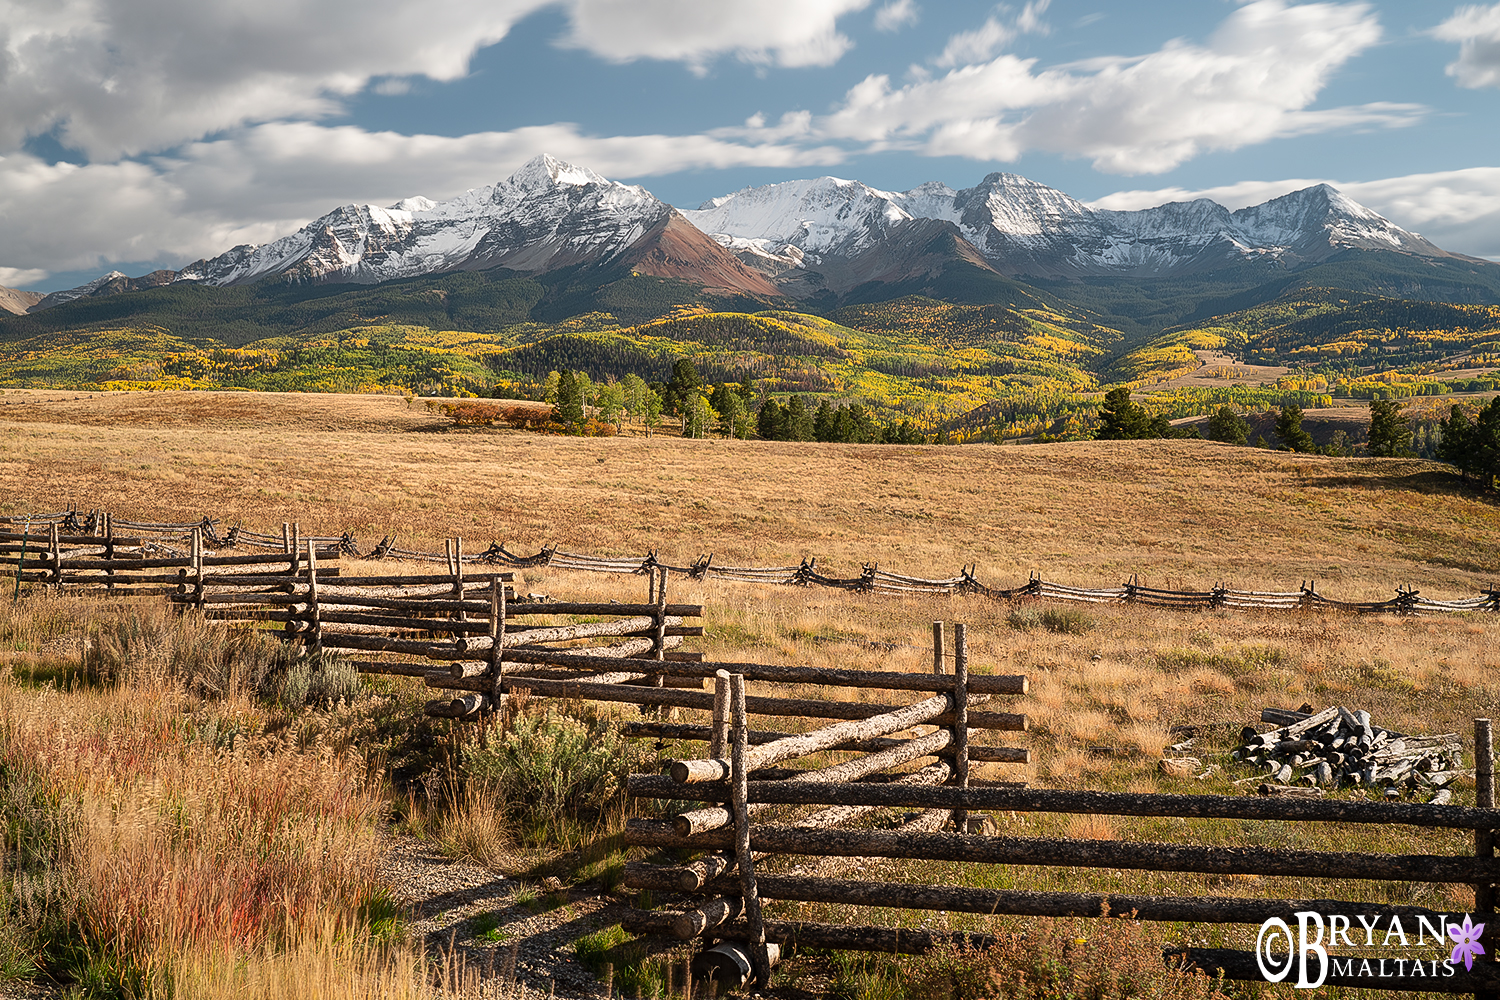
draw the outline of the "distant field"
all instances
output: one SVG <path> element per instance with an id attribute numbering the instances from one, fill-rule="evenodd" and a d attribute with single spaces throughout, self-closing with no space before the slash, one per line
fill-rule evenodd
<path id="1" fill-rule="evenodd" d="M 1464 491 L 1444 467 L 1425 462 L 1300 456 L 1193 441 L 1081 442 L 1036 446 L 871 446 L 651 438 L 579 439 L 510 432 L 451 432 L 419 402 L 379 396 L 209 393 L 90 394 L 8 390 L 0 399 L 0 507 L 6 513 L 59 509 L 68 501 L 137 516 L 191 519 L 205 513 L 264 530 L 294 519 L 316 533 L 352 530 L 367 548 L 389 532 L 408 544 L 434 545 L 448 533 L 533 550 L 547 543 L 595 553 L 640 554 L 651 548 L 674 562 L 712 551 L 721 563 L 786 564 L 814 554 L 831 571 L 855 573 L 866 559 L 911 574 L 950 575 L 964 563 L 977 563 L 982 580 L 1009 585 L 1035 570 L 1064 583 L 1109 583 L 1138 572 L 1150 583 L 1288 588 L 1313 579 L 1333 597 L 1383 598 L 1401 581 L 1441 594 L 1470 591 L 1494 581 L 1500 538 L 1493 501 Z"/>

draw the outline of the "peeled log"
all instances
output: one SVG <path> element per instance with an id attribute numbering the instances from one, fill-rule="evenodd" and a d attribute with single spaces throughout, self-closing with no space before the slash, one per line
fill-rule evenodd
<path id="1" fill-rule="evenodd" d="M 706 741 L 710 736 L 710 726 L 650 721 L 625 722 L 621 728 L 622 735 L 632 738 L 655 738 Z M 970 744 L 970 761 L 1025 764 L 1030 762 L 1030 748 L 981 746 Z M 906 740 L 888 737 L 852 741 L 830 749 L 841 751 L 876 752 L 904 744 Z M 785 732 L 752 730 L 749 734 L 751 744 L 760 745 L 785 738 Z M 949 747 L 936 753 L 940 757 L 952 756 L 953 751 Z"/>
<path id="2" fill-rule="evenodd" d="M 939 730 L 931 734 L 911 740 L 900 746 L 821 769 L 805 772 L 786 780 L 809 782 L 841 782 L 852 781 L 905 764 L 920 757 L 927 756 L 951 743 L 952 735 L 949 730 Z M 733 820 L 729 810 L 721 807 L 710 807 L 680 814 L 674 818 L 674 828 L 681 834 L 686 836 L 727 825 Z M 848 812 L 851 818 L 859 812 Z M 863 807 L 854 807 L 861 812 Z"/>
<path id="3" fill-rule="evenodd" d="M 952 709 L 952 697 L 947 695 L 939 695 L 903 708 L 865 715 L 854 721 L 837 724 L 758 746 L 747 753 L 747 768 L 751 770 L 825 750 L 851 740 L 884 736 L 930 720 Z M 728 780 L 730 776 L 729 762 L 721 760 L 684 760 L 672 762 L 671 769 L 673 779 L 683 783 Z"/>

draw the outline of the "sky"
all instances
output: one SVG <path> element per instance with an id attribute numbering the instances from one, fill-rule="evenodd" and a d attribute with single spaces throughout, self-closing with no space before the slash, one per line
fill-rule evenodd
<path id="1" fill-rule="evenodd" d="M 997 170 L 1018 173 L 1105 208 L 1138 208 L 1205 195 L 1235 209 L 1322 181 L 1448 250 L 1500 259 L 1500 5 L 1416 0 L 1039 0 L 997 4 L 964 0 L 235 0 L 0 0 L 0 285 L 43 291 L 72 287 L 114 268 L 135 275 L 281 237 L 343 203 L 389 204 L 416 194 L 439 200 L 499 181 L 536 154 L 550 153 L 688 208 L 746 186 L 830 174 L 897 191 L 936 179 L 961 190 Z"/>

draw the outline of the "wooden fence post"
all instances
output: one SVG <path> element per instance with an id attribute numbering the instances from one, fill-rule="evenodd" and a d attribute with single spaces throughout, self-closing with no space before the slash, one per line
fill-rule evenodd
<path id="1" fill-rule="evenodd" d="M 109 568 L 106 569 L 106 591 L 114 592 L 115 586 L 114 580 L 115 570 L 111 564 L 115 557 L 112 513 L 106 511 L 103 516 L 104 548 L 104 557 Z"/>
<path id="2" fill-rule="evenodd" d="M 714 692 L 713 719 L 710 734 L 708 754 L 710 759 L 722 760 L 727 756 L 730 730 L 730 675 L 726 670 L 720 669 L 714 675 Z"/>
<path id="3" fill-rule="evenodd" d="M 201 610 L 204 605 L 203 539 L 201 528 L 196 527 L 192 529 L 190 540 L 190 552 L 193 595 L 192 604 Z"/>
<path id="4" fill-rule="evenodd" d="M 1474 721 L 1475 743 L 1475 775 L 1476 783 L 1475 806 L 1482 808 L 1494 808 L 1495 802 L 1494 751 L 1491 722 L 1490 718 L 1479 718 Z M 1495 933 L 1493 915 L 1495 911 L 1496 893 L 1494 884 L 1488 881 L 1475 884 L 1475 912 L 1483 919 L 1486 929 L 1483 938 L 1487 951 L 1480 961 L 1494 962 L 1496 942 L 1500 940 L 1500 934 Z M 1495 857 L 1495 830 L 1475 830 L 1475 859 L 1488 859 Z M 1477 1000 L 1495 1000 L 1497 994 L 1493 991 L 1475 993 Z"/>
<path id="5" fill-rule="evenodd" d="M 316 655 L 322 652 L 322 642 L 315 542 L 307 541 L 307 574 L 309 593 L 309 612 L 311 620 L 311 652 Z"/>
<path id="6" fill-rule="evenodd" d="M 653 658 L 658 661 L 665 660 L 666 614 L 666 595 L 668 576 L 668 570 L 664 567 L 657 567 L 656 570 L 659 574 L 655 597 L 655 609 L 653 613 L 655 621 Z M 662 686 L 662 675 L 657 675 L 656 687 Z"/>
<path id="7" fill-rule="evenodd" d="M 743 903 L 742 911 L 748 926 L 747 950 L 750 956 L 754 981 L 763 988 L 770 983 L 770 965 L 761 906 L 756 882 L 754 860 L 750 843 L 750 815 L 748 805 L 748 722 L 746 708 L 744 674 L 729 675 L 733 745 L 731 766 L 736 860 L 739 868 Z"/>
<path id="8" fill-rule="evenodd" d="M 933 674 L 940 675 L 945 674 L 944 655 L 945 657 L 943 625 L 943 621 L 934 621 L 932 625 L 933 641 Z"/>
<path id="9" fill-rule="evenodd" d="M 61 565 L 59 533 L 57 522 L 49 524 L 49 546 L 52 563 L 53 580 L 57 590 L 61 591 L 62 585 L 62 569 Z"/>
<path id="10" fill-rule="evenodd" d="M 491 580 L 489 633 L 491 638 L 490 663 L 490 671 L 492 680 L 491 699 L 493 707 L 497 712 L 501 707 L 504 690 L 504 667 L 503 658 L 505 621 L 507 612 L 505 588 L 500 576 L 496 575 Z"/>
<path id="11" fill-rule="evenodd" d="M 291 553 L 293 549 L 291 542 L 290 527 L 289 523 L 283 521 L 282 529 L 283 553 Z"/>
<path id="12" fill-rule="evenodd" d="M 665 661 L 667 620 L 666 611 L 666 598 L 668 571 L 665 567 L 656 567 L 656 571 L 659 575 L 655 595 L 654 618 L 653 659 L 659 662 Z M 658 719 L 671 719 L 675 714 L 675 710 L 664 706 L 656 706 L 655 713 Z M 652 686 L 659 689 L 665 686 L 665 668 L 652 675 Z"/>
<path id="13" fill-rule="evenodd" d="M 966 623 L 954 623 L 955 645 L 955 664 L 953 698 L 954 704 L 954 714 L 952 747 L 954 752 L 953 775 L 953 784 L 959 787 L 967 787 L 969 782 L 968 713 L 968 658 L 966 638 Z M 957 809 L 952 812 L 952 822 L 957 833 L 968 834 L 968 810 Z"/>

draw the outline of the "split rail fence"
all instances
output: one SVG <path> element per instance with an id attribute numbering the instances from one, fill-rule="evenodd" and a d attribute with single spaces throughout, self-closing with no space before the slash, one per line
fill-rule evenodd
<path id="1" fill-rule="evenodd" d="M 984 935 L 765 919 L 762 899 L 962 913 L 1071 917 L 1118 916 L 1157 921 L 1253 924 L 1310 910 L 1404 918 L 1440 927 L 1447 914 L 1417 906 L 1346 901 L 1019 891 L 822 878 L 768 870 L 776 857 L 851 857 L 1168 872 L 1472 884 L 1479 914 L 1493 914 L 1500 864 L 1496 861 L 1493 752 L 1489 720 L 1475 720 L 1476 806 L 1219 796 L 1153 795 L 1031 789 L 1015 782 L 980 782 L 969 774 L 974 763 L 1025 764 L 1027 748 L 976 743 L 975 732 L 1025 732 L 1025 716 L 989 710 L 984 701 L 1026 693 L 1026 678 L 970 673 L 964 627 L 955 626 L 954 672 L 947 676 L 942 626 L 935 624 L 932 674 L 715 662 L 679 648 L 685 637 L 701 635 L 702 606 L 667 602 L 668 566 L 605 560 L 611 572 L 647 574 L 649 598 L 642 604 L 517 601 L 508 570 L 475 567 L 500 547 L 471 557 L 454 538 L 440 557 L 446 572 L 345 576 L 336 562 L 355 547 L 351 538 L 307 537 L 288 524 L 281 538 L 236 535 L 237 542 L 281 551 L 223 557 L 215 523 L 151 524 L 99 517 L 92 524 L 45 519 L 44 530 L 0 531 L 0 559 L 21 583 L 84 592 L 167 596 L 214 619 L 266 625 L 309 650 L 380 657 L 354 663 L 363 672 L 418 677 L 445 695 L 427 703 L 428 714 L 463 720 L 494 710 L 509 693 L 633 704 L 658 716 L 621 725 L 628 736 L 705 742 L 706 756 L 674 761 L 668 774 L 630 776 L 633 796 L 699 804 L 664 821 L 636 819 L 626 829 L 628 844 L 697 856 L 671 865 L 631 865 L 627 886 L 685 894 L 674 910 L 635 912 L 626 923 L 636 931 L 720 942 L 698 954 L 699 975 L 768 982 L 777 944 L 915 954 L 946 942 L 977 948 L 994 942 Z M 984 810 L 1308 823 L 1393 824 L 1474 831 L 1474 856 L 1383 854 L 981 835 L 970 831 L 972 814 Z M 1495 964 L 1485 960 L 1451 976 L 1387 975 L 1378 987 L 1493 995 L 1500 987 Z M 1128 587 L 1092 592 L 1035 581 L 1006 595 L 1187 605 L 1213 596 Z M 1260 979 L 1254 953 L 1220 949 L 1183 949 L 1182 959 L 1235 979 Z M 928 695 L 906 704 L 805 696 L 806 687 Z M 750 716 L 829 720 L 822 728 L 796 734 L 750 729 Z M 849 829 L 850 821 L 885 809 L 913 810 L 893 829 Z M 707 712 L 707 723 L 677 722 L 663 714 L 673 709 Z M 793 696 L 745 693 L 751 684 L 796 686 Z M 580 569 L 585 558 L 553 550 L 550 564 Z M 1267 606 L 1293 606 L 1292 595 L 1251 594 Z M 835 753 L 847 759 L 797 768 L 798 759 Z M 1335 972 L 1329 985 L 1370 986 L 1371 982 Z M 1310 600 L 1304 589 L 1294 606 L 1368 608 Z M 813 812 L 783 822 L 775 807 L 806 807 Z M 530 620 L 542 615 L 596 619 L 564 624 Z M 1219 606 L 1244 607 L 1237 592 L 1222 591 Z M 1403 606 L 1385 610 L 1428 610 L 1409 592 Z M 897 577 L 902 587 L 932 582 Z"/>
<path id="2" fill-rule="evenodd" d="M 1202 590 L 1174 590 L 1145 586 L 1136 576 L 1118 587 L 1080 588 L 1046 581 L 1034 572 L 1023 586 L 994 588 L 978 580 L 975 566 L 963 566 L 958 574 L 947 578 L 924 578 L 891 572 L 872 562 L 864 564 L 858 577 L 839 577 L 819 571 L 816 556 L 798 564 L 774 567 L 716 565 L 712 554 L 700 556 L 687 566 L 663 563 L 654 551 L 643 557 L 599 557 L 548 546 L 530 555 L 511 552 L 503 544 L 491 543 L 486 549 L 461 556 L 465 564 L 521 568 L 542 566 L 581 571 L 645 575 L 664 569 L 680 579 L 736 581 L 755 584 L 818 587 L 888 595 L 978 595 L 1001 601 L 1042 600 L 1069 603 L 1122 604 L 1183 610 L 1288 611 L 1335 611 L 1408 615 L 1462 612 L 1500 612 L 1500 590 L 1493 586 L 1470 596 L 1442 600 L 1430 598 L 1407 586 L 1398 586 L 1392 598 L 1378 601 L 1338 601 L 1318 592 L 1315 582 L 1304 581 L 1295 591 L 1245 591 L 1221 585 Z M 147 548 L 162 556 L 182 555 L 196 528 L 208 549 L 243 548 L 285 551 L 288 538 L 298 552 L 307 541 L 357 559 L 444 563 L 452 555 L 402 548 L 388 535 L 369 552 L 363 552 L 352 533 L 312 537 L 302 535 L 298 524 L 284 525 L 282 535 L 256 533 L 235 525 L 220 532 L 221 521 L 211 518 L 175 524 L 124 521 L 98 511 L 81 512 L 74 508 L 52 514 L 0 517 L 0 524 L 23 524 L 42 531 L 55 524 L 64 537 L 99 537 L 107 526 L 134 536 Z"/>
<path id="3" fill-rule="evenodd" d="M 1024 690 L 1023 678 L 982 678 L 968 673 L 961 629 L 954 676 L 934 678 L 950 688 L 928 700 L 866 719 L 794 735 L 752 732 L 748 719 L 758 708 L 743 692 L 748 675 L 717 675 L 714 723 L 708 728 L 635 724 L 632 733 L 708 740 L 706 757 L 672 762 L 669 774 L 630 776 L 628 790 L 636 797 L 703 804 L 667 820 L 633 820 L 627 828 L 626 843 L 694 860 L 629 866 L 625 885 L 682 901 L 666 909 L 632 911 L 624 925 L 637 934 L 704 940 L 693 970 L 730 988 L 767 984 L 784 946 L 919 954 L 943 944 L 982 949 L 998 942 L 988 934 L 768 919 L 761 904 L 769 900 L 986 915 L 1122 918 L 1156 921 L 1255 925 L 1277 917 L 1296 928 L 1300 911 L 1403 920 L 1448 945 L 1447 914 L 1421 906 L 1333 900 L 1024 891 L 822 877 L 769 871 L 773 858 L 885 858 L 968 864 L 1471 884 L 1479 915 L 1493 913 L 1500 866 L 1493 852 L 1500 811 L 1495 808 L 1490 720 L 1476 720 L 1477 807 L 1244 796 L 1141 794 L 1031 789 L 1017 784 L 983 787 L 968 779 L 969 762 L 980 758 L 967 739 L 979 713 L 965 711 L 981 681 L 995 689 Z M 1406 824 L 1423 828 L 1474 831 L 1474 856 L 1414 855 L 975 835 L 968 826 L 979 811 L 1228 819 L 1272 823 Z M 1492 996 L 1500 986 L 1500 967 L 1487 960 L 1448 975 L 1403 961 L 1399 975 L 1363 976 L 1359 960 L 1330 951 L 1328 985 Z M 1265 981 L 1254 951 L 1183 947 L 1163 957 L 1233 979 Z M 917 810 L 895 829 L 842 829 L 846 821 L 878 809 Z M 814 770 L 776 768 L 812 752 L 833 749 L 859 750 L 862 755 Z M 812 808 L 802 819 L 767 821 L 766 811 L 780 805 Z M 891 738 L 920 720 L 944 727 L 926 735 Z M 1290 968 L 1295 955 L 1266 953 L 1271 967 Z M 893 767 L 936 758 L 918 770 L 898 775 Z"/>

